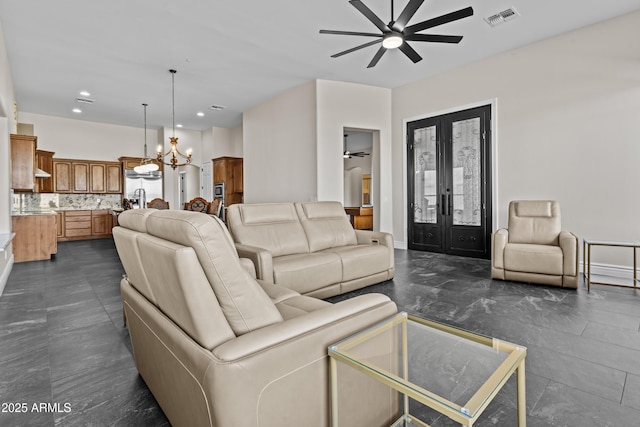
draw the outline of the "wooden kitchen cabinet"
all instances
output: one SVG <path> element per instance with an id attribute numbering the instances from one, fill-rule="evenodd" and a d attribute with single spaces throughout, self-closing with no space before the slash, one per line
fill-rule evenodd
<path id="1" fill-rule="evenodd" d="M 36 150 L 36 163 L 38 168 L 52 175 L 48 178 L 36 178 L 36 184 L 37 192 L 42 193 L 53 193 L 53 158 L 54 152 L 42 150 Z"/>
<path id="2" fill-rule="evenodd" d="M 90 238 L 92 234 L 92 219 L 90 210 L 72 210 L 70 211 L 64 211 L 64 240 L 74 240 L 77 238 Z"/>
<path id="3" fill-rule="evenodd" d="M 122 193 L 122 183 L 123 179 L 121 166 L 120 162 L 113 162 L 82 160 L 60 159 L 53 159 L 53 192 L 58 193 L 85 193 L 100 194 L 104 193 L 115 194 Z"/>
<path id="4" fill-rule="evenodd" d="M 54 193 L 72 193 L 72 161 L 63 159 L 53 159 L 53 189 Z"/>
<path id="5" fill-rule="evenodd" d="M 106 193 L 106 167 L 104 163 L 89 163 L 89 187 L 90 193 Z"/>
<path id="6" fill-rule="evenodd" d="M 221 157 L 212 160 L 213 162 L 213 180 L 214 184 L 221 183 L 225 183 L 225 206 L 227 206 L 238 203 L 242 203 L 243 199 L 243 159 L 234 157 Z"/>
<path id="7" fill-rule="evenodd" d="M 92 236 L 97 237 L 101 236 L 105 236 L 111 235 L 112 225 L 112 216 L 109 210 L 92 210 L 91 213 L 91 221 Z"/>
<path id="8" fill-rule="evenodd" d="M 11 187 L 14 191 L 23 192 L 31 192 L 36 191 L 36 181 L 35 177 L 36 159 L 37 137 L 34 136 L 11 134 L 10 139 L 11 163 Z"/>
<path id="9" fill-rule="evenodd" d="M 72 180 L 73 186 L 72 193 L 90 193 L 90 173 L 89 162 L 79 161 L 72 161 Z"/>
<path id="10" fill-rule="evenodd" d="M 58 229 L 58 241 L 79 240 L 106 238 L 112 236 L 112 218 L 111 211 L 107 209 L 101 209 L 99 210 L 67 210 L 58 212 L 62 217 L 61 225 Z"/>
<path id="11" fill-rule="evenodd" d="M 123 192 L 123 186 L 122 179 L 123 174 L 121 164 L 118 162 L 105 162 L 106 188 L 106 193 L 118 194 Z"/>
<path id="12" fill-rule="evenodd" d="M 50 259 L 53 254 L 57 253 L 56 225 L 57 219 L 57 215 L 53 214 L 44 214 L 40 215 L 16 215 L 12 217 L 12 229 L 16 234 L 12 242 L 14 259 L 16 263 L 21 262 Z"/>
<path id="13" fill-rule="evenodd" d="M 64 212 L 58 210 L 57 215 L 57 222 L 56 226 L 57 232 L 57 239 L 65 238 L 64 237 L 65 233 L 64 218 Z"/>

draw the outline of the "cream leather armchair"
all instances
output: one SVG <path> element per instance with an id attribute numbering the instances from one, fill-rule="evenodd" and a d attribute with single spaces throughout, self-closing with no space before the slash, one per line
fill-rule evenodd
<path id="1" fill-rule="evenodd" d="M 327 347 L 396 313 L 396 305 L 385 295 L 368 294 L 334 304 L 300 294 L 284 287 L 255 280 L 242 264 L 224 224 L 217 218 L 195 212 L 176 210 L 137 209 L 123 212 L 112 234 L 126 274 L 120 283 L 124 308 L 137 369 L 173 426 L 228 426 L 257 427 L 296 426 L 329 427 L 329 367 Z M 398 397 L 385 386 L 348 367 L 342 367 L 341 380 L 347 387 L 339 389 L 340 408 L 346 418 L 345 425 L 351 425 L 357 419 L 360 425 L 377 426 L 389 425 L 398 415 Z"/>
<path id="2" fill-rule="evenodd" d="M 561 230 L 560 208 L 558 202 L 545 200 L 512 201 L 509 205 L 508 229 L 498 229 L 492 236 L 492 277 L 496 279 L 544 284 L 572 288 L 578 288 L 578 238 L 572 233 Z"/>

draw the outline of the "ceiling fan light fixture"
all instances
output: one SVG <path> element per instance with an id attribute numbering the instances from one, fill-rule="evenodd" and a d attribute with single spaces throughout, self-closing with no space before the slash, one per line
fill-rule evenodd
<path id="1" fill-rule="evenodd" d="M 392 49 L 399 48 L 404 42 L 404 38 L 402 34 L 397 32 L 390 32 L 384 36 L 382 43 L 383 47 L 387 49 Z"/>

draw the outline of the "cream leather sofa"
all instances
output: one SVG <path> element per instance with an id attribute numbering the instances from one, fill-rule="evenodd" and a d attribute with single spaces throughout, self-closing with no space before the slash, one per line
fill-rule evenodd
<path id="1" fill-rule="evenodd" d="M 499 229 L 492 236 L 492 277 L 497 279 L 528 282 L 574 288 L 578 287 L 578 239 L 574 234 L 561 230 L 560 208 L 558 202 L 546 200 L 525 200 L 523 201 L 512 201 L 509 205 L 508 229 Z"/>
<path id="2" fill-rule="evenodd" d="M 286 288 L 256 281 L 243 266 L 225 226 L 216 218 L 196 212 L 169 210 L 138 209 L 123 212 L 112 234 L 126 274 L 121 283 L 122 297 L 137 369 L 173 426 L 215 426 L 270 427 L 285 426 L 329 426 L 329 383 L 327 346 L 395 314 L 396 305 L 385 296 L 378 294 L 365 295 L 334 304 L 301 295 Z M 389 426 L 397 415 L 398 398 L 385 387 L 352 369 L 341 364 L 340 411 L 346 425 Z"/>
<path id="3" fill-rule="evenodd" d="M 337 202 L 313 202 L 252 204 L 234 204 L 227 208 L 227 224 L 240 256 L 251 259 L 256 267 L 257 277 L 267 282 L 286 287 L 305 295 L 323 298 L 343 293 L 394 278 L 394 248 L 391 234 L 364 230 L 354 230 L 348 219 L 341 203 Z"/>

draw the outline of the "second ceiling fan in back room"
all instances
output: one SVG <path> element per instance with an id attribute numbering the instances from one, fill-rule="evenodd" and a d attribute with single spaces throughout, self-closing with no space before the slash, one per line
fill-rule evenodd
<path id="1" fill-rule="evenodd" d="M 343 146 L 344 149 L 343 154 L 343 158 L 347 159 L 355 157 L 364 157 L 369 155 L 369 153 L 363 151 L 351 152 L 348 150 L 347 143 L 348 134 L 344 134 L 344 141 Z"/>
<path id="2" fill-rule="evenodd" d="M 398 17 L 394 21 L 394 0 L 391 0 L 391 20 L 387 25 L 360 0 L 350 0 L 349 2 L 382 32 L 380 34 L 376 33 L 328 30 L 320 30 L 321 34 L 347 35 L 369 37 L 375 37 L 375 40 L 338 53 L 331 56 L 335 58 L 379 43 L 383 43 L 366 68 L 373 68 L 388 49 L 398 48 L 410 59 L 415 63 L 423 59 L 407 42 L 411 41 L 445 43 L 458 43 L 462 40 L 462 36 L 431 34 L 418 34 L 418 32 L 474 15 L 472 7 L 468 7 L 411 25 L 406 26 L 425 0 L 410 0 Z"/>

